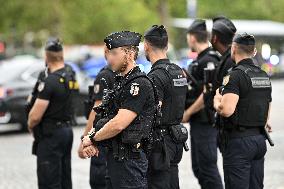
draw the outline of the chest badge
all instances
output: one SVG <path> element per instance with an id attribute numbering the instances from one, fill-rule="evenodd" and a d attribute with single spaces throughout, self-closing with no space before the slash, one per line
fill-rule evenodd
<path id="1" fill-rule="evenodd" d="M 42 81 L 38 86 L 38 88 L 37 88 L 40 93 L 43 89 L 44 89 L 45 85 L 44 81 L 43 83 Z"/>
<path id="2" fill-rule="evenodd" d="M 228 84 L 230 77 L 230 75 L 228 75 L 223 78 L 223 84 L 222 82 L 223 86 L 224 86 Z"/>
<path id="3" fill-rule="evenodd" d="M 139 93 L 139 84 L 137 83 L 132 83 L 131 85 L 130 94 L 133 96 L 137 96 Z"/>

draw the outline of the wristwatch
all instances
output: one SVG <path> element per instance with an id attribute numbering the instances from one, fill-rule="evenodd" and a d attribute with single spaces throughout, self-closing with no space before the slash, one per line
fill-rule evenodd
<path id="1" fill-rule="evenodd" d="M 81 139 L 82 142 L 84 140 L 82 139 L 86 136 L 82 135 L 81 135 L 80 139 Z"/>
<path id="2" fill-rule="evenodd" d="M 96 140 L 95 142 L 94 137 L 96 133 L 97 132 L 93 131 L 88 135 L 91 142 L 95 145 L 96 145 Z"/>

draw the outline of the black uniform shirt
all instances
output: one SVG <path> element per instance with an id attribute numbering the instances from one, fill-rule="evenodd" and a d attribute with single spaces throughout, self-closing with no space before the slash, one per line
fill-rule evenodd
<path id="1" fill-rule="evenodd" d="M 99 72 L 94 82 L 94 100 L 102 100 L 103 94 L 103 90 L 108 87 L 109 89 L 113 89 L 114 84 L 115 80 L 115 77 L 116 73 L 112 71 L 109 67 L 106 66 Z M 105 79 L 106 83 L 103 81 L 102 82 L 103 77 Z M 107 86 L 105 85 L 107 84 Z"/>
<path id="2" fill-rule="evenodd" d="M 222 94 L 232 93 L 237 95 L 241 97 L 239 98 L 246 96 L 247 93 L 248 95 L 251 86 L 251 82 L 249 76 L 245 74 L 242 70 L 237 69 L 233 69 L 239 65 L 254 65 L 253 60 L 251 59 L 245 59 L 241 61 L 238 64 L 234 66 L 231 72 L 223 79 L 223 83 L 222 83 L 224 87 Z M 270 96 L 269 100 L 270 102 L 272 101 L 272 97 Z"/>
<path id="3" fill-rule="evenodd" d="M 155 105 L 153 88 L 151 83 L 150 82 L 147 78 L 140 77 L 135 79 L 123 86 L 119 101 L 120 101 L 120 105 L 119 109 L 126 109 L 134 112 L 139 115 L 140 114 L 153 114 L 155 110 Z M 133 70 L 128 73 L 123 77 L 122 82 L 123 83 L 127 82 L 128 78 L 131 78 L 133 75 L 141 73 L 139 67 L 135 67 Z"/>
<path id="4" fill-rule="evenodd" d="M 229 47 L 226 52 L 225 52 L 221 58 L 221 60 L 219 66 L 217 70 L 216 80 L 214 86 L 214 91 L 222 85 L 223 79 L 228 73 L 228 70 L 232 68 L 232 67 L 236 65 L 235 63 L 231 58 L 231 52 Z"/>
<path id="5" fill-rule="evenodd" d="M 213 51 L 212 47 L 208 47 L 200 53 L 198 55 L 197 60 L 196 58 L 197 66 L 194 68 L 192 68 L 192 75 L 196 80 L 198 82 L 198 86 L 195 86 L 194 92 L 190 93 L 187 97 L 191 99 L 196 99 L 199 97 L 203 90 L 204 80 L 204 68 L 207 68 L 208 64 L 209 63 L 213 63 L 216 68 L 217 69 L 219 65 L 219 58 L 216 53 L 216 56 L 210 55 L 210 51 Z M 203 109 L 193 115 L 192 116 L 190 120 L 193 122 L 203 122 L 207 123 L 208 121 L 208 116 L 206 112 Z"/>
<path id="6" fill-rule="evenodd" d="M 208 47 L 200 53 L 199 52 L 197 59 L 196 59 L 198 66 L 197 64 L 197 69 L 192 74 L 195 79 L 203 82 L 204 78 L 204 68 L 206 68 L 208 63 L 211 62 L 215 64 L 213 65 L 217 65 L 219 64 L 219 60 L 217 56 L 215 57 L 209 54 L 210 51 L 212 51 L 214 50 L 210 47 Z"/>
<path id="7" fill-rule="evenodd" d="M 32 91 L 31 95 L 31 99 L 28 99 L 28 103 L 31 103 L 32 107 L 35 101 L 38 96 L 39 90 L 38 92 L 38 87 L 40 83 L 44 81 L 44 79 L 47 77 L 48 73 L 47 75 L 46 70 L 40 72 L 35 85 Z"/>
<path id="8" fill-rule="evenodd" d="M 66 121 L 71 119 L 72 113 L 66 112 L 66 110 L 70 110 L 71 111 L 69 107 L 71 107 L 71 103 L 68 103 L 71 97 L 71 90 L 67 88 L 67 87 L 64 81 L 60 79 L 60 75 L 65 72 L 65 68 L 63 68 L 51 73 L 50 72 L 48 76 L 40 85 L 39 83 L 38 92 L 39 90 L 38 98 L 40 99 L 49 100 L 49 104 L 47 109 L 43 116 L 42 120 L 48 119 L 53 120 L 62 121 Z"/>

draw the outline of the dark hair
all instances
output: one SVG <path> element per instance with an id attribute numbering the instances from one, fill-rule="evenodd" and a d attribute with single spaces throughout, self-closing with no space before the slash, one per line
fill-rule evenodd
<path id="1" fill-rule="evenodd" d="M 46 56 L 47 62 L 57 62 L 64 61 L 63 55 L 63 51 L 56 52 L 50 51 L 46 51 Z"/>
<path id="2" fill-rule="evenodd" d="M 134 56 L 134 60 L 137 60 L 139 51 L 139 48 L 136 46 L 125 46 L 121 48 L 126 52 L 124 53 L 129 53 L 129 51 L 131 51 L 135 53 Z"/>
<path id="3" fill-rule="evenodd" d="M 231 44 L 232 44 L 232 40 L 234 36 L 234 34 L 231 34 L 227 33 L 229 34 L 224 34 L 218 31 L 214 30 L 212 30 L 212 36 L 216 35 L 218 39 L 223 45 L 227 46 Z"/>
<path id="4" fill-rule="evenodd" d="M 195 37 L 198 43 L 204 43 L 208 42 L 208 35 L 207 31 L 200 31 L 196 32 L 189 32 L 187 33 Z"/>
<path id="5" fill-rule="evenodd" d="M 146 41 L 150 43 L 150 45 L 156 48 L 161 49 L 165 49 L 168 45 L 168 36 L 163 36 L 159 37 L 155 36 L 146 36 L 144 37 Z"/>
<path id="6" fill-rule="evenodd" d="M 251 55 L 254 54 L 255 46 L 256 45 L 246 45 L 235 43 L 234 44 L 236 45 L 238 53 L 241 54 Z"/>

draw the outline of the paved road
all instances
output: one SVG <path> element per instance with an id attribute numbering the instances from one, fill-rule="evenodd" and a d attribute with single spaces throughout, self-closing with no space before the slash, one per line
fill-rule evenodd
<path id="1" fill-rule="evenodd" d="M 0 134 L 0 189 L 35 189 L 37 185 L 36 174 L 36 157 L 31 155 L 31 147 L 32 139 L 29 134 L 25 133 L 11 132 L 13 133 Z M 272 137 L 276 145 L 272 148 L 268 147 L 268 151 L 265 164 L 265 189 L 284 189 L 284 127 L 281 126 L 284 122 L 284 100 L 283 96 L 284 92 L 284 80 L 279 80 L 277 81 L 273 81 L 273 97 L 271 121 L 274 131 Z M 82 160 L 78 158 L 76 152 L 83 127 L 76 127 L 74 130 L 74 142 L 72 164 L 73 189 L 85 189 L 89 188 L 88 182 L 89 160 Z M 191 171 L 190 157 L 190 153 L 188 152 L 184 154 L 181 164 L 180 162 L 180 177 L 181 189 L 197 189 L 199 188 L 198 184 Z M 218 165 L 222 172 L 222 162 L 220 154 L 219 155 Z"/>

